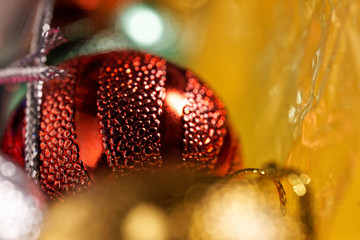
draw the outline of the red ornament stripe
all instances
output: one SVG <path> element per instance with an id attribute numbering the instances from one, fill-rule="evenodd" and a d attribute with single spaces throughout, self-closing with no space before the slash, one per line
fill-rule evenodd
<path id="1" fill-rule="evenodd" d="M 77 65 L 74 60 L 68 64 L 63 66 L 71 72 L 73 77 L 68 77 L 63 79 L 57 78 L 44 83 L 43 100 L 41 108 L 40 131 L 39 130 L 40 144 L 40 180 L 42 188 L 52 198 L 62 198 L 67 195 L 71 195 L 78 191 L 88 187 L 90 183 L 90 179 L 79 156 L 79 148 L 77 142 L 77 136 L 75 132 L 74 110 L 75 80 Z"/>
<path id="2" fill-rule="evenodd" d="M 203 84 L 189 71 L 186 72 L 187 84 L 185 94 L 187 98 L 188 104 L 184 107 L 182 120 L 183 120 L 184 135 L 183 142 L 183 154 L 184 166 L 199 169 L 210 170 L 214 170 L 215 164 L 217 162 L 219 153 L 222 147 L 224 138 L 226 134 L 225 122 L 226 116 L 226 112 L 222 103 L 205 84 Z"/>
<path id="3" fill-rule="evenodd" d="M 107 157 L 107 162 L 111 168 L 124 174 L 132 169 L 138 170 L 150 167 L 160 167 L 162 164 L 160 153 L 160 135 L 159 128 L 160 122 L 159 117 L 162 113 L 163 101 L 165 97 L 165 92 L 166 68 L 165 61 L 149 54 L 127 52 L 120 55 L 115 55 L 109 58 L 111 60 L 104 63 L 100 71 L 100 75 L 98 81 L 99 86 L 98 97 L 98 114 L 102 137 L 104 150 Z"/>

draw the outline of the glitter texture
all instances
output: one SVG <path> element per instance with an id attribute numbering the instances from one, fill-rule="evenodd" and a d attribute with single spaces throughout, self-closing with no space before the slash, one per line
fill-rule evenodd
<path id="1" fill-rule="evenodd" d="M 160 137 L 159 128 L 160 122 L 159 117 L 162 112 L 163 100 L 165 96 L 165 61 L 153 56 L 149 54 L 125 54 L 121 56 L 115 56 L 111 62 L 105 62 L 103 66 L 99 77 L 98 106 L 98 114 L 100 121 L 102 138 L 105 152 L 109 166 L 114 169 L 123 169 L 144 168 L 148 166 L 161 166 L 160 146 Z"/>
<path id="2" fill-rule="evenodd" d="M 77 137 L 75 132 L 74 119 L 74 89 L 75 79 L 72 77 L 63 79 L 55 79 L 44 84 L 44 89 L 43 102 L 41 107 L 40 130 L 40 181 L 43 189 L 52 197 L 61 198 L 61 194 L 70 194 L 83 188 L 85 188 L 90 184 L 90 180 L 79 157 L 79 148 L 76 141 Z M 76 71 L 76 66 L 70 65 L 65 68 L 71 69 L 74 77 Z"/>
<path id="3" fill-rule="evenodd" d="M 184 114 L 182 118 L 184 122 L 183 156 L 184 164 L 187 168 L 189 166 L 201 169 L 209 169 L 213 170 L 219 153 L 223 143 L 223 139 L 226 133 L 225 124 L 226 114 L 223 105 L 219 99 L 215 97 L 213 93 L 205 84 L 201 84 L 198 80 L 189 70 L 186 74 L 187 80 L 186 95 L 189 103 L 183 110 Z"/>

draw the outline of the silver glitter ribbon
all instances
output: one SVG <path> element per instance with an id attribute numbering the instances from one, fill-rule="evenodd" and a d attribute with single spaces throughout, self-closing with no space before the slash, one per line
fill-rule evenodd
<path id="1" fill-rule="evenodd" d="M 4 69 L 0 69 L 0 84 L 4 84 L 22 82 L 27 82 L 27 87 L 25 117 L 26 124 L 25 129 L 25 147 L 24 151 L 25 157 L 25 167 L 31 177 L 37 182 L 39 178 L 39 130 L 40 108 L 42 100 L 42 91 L 44 81 L 60 76 L 65 76 L 67 73 L 63 70 L 61 70 L 54 66 L 49 66 L 45 65 L 49 51 L 59 45 L 66 41 L 59 29 L 50 29 L 54 0 L 40 0 L 37 9 L 34 22 L 33 37 L 30 52 L 27 56 Z"/>
<path id="2" fill-rule="evenodd" d="M 50 71 L 50 67 L 38 75 L 38 81 L 34 81 L 27 83 L 26 107 L 25 118 L 26 122 L 25 135 L 25 167 L 31 177 L 37 182 L 39 178 L 39 127 L 40 109 L 42 98 L 42 91 L 44 78 L 48 77 L 47 74 L 52 74 L 56 75 L 55 70 Z M 54 1 L 50 0 L 42 0 L 39 6 L 34 25 L 34 37 L 31 48 L 31 55 L 20 62 L 21 65 L 33 65 L 36 67 L 45 67 L 46 55 L 52 47 L 49 43 L 56 43 L 61 41 L 60 32 L 51 32 L 50 25 Z"/>

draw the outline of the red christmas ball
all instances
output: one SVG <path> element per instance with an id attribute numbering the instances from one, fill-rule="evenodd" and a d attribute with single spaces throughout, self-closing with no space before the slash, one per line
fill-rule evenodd
<path id="1" fill-rule="evenodd" d="M 185 167 L 204 171 L 218 175 L 224 175 L 241 167 L 241 160 L 236 152 L 239 144 L 227 120 L 226 111 L 221 101 L 206 84 L 202 83 L 195 75 L 159 57 L 135 51 L 119 51 L 89 56 L 83 56 L 63 62 L 58 67 L 66 70 L 70 73 L 69 77 L 55 78 L 44 83 L 40 114 L 39 147 L 39 182 L 46 193 L 52 198 L 62 198 L 89 186 L 96 178 L 96 173 L 108 169 L 112 170 L 117 175 L 129 174 L 140 170 L 164 167 L 176 168 Z M 24 160 L 23 148 L 24 138 L 24 106 L 22 106 L 9 124 L 3 139 L 3 151 L 7 153 L 23 164 Z"/>

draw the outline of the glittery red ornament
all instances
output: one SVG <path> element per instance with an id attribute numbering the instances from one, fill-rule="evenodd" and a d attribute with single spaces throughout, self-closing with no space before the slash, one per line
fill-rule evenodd
<path id="1" fill-rule="evenodd" d="M 224 175 L 240 167 L 241 160 L 236 153 L 238 143 L 226 118 L 226 112 L 222 103 L 207 86 L 189 71 L 184 70 L 156 56 L 133 51 L 120 51 L 89 56 L 84 56 L 69 60 L 59 65 L 59 69 L 65 69 L 70 73 L 70 77 L 53 79 L 44 83 L 42 98 L 39 137 L 40 154 L 39 161 L 39 181 L 44 191 L 52 198 L 59 198 L 88 187 L 95 178 L 97 172 L 110 169 L 118 175 L 125 175 L 139 170 L 166 167 L 174 168 L 185 167 L 202 170 L 219 175 Z M 3 141 L 3 151 L 23 161 L 23 155 L 18 146 L 25 141 L 22 133 L 23 125 L 22 120 L 11 121 Z"/>

